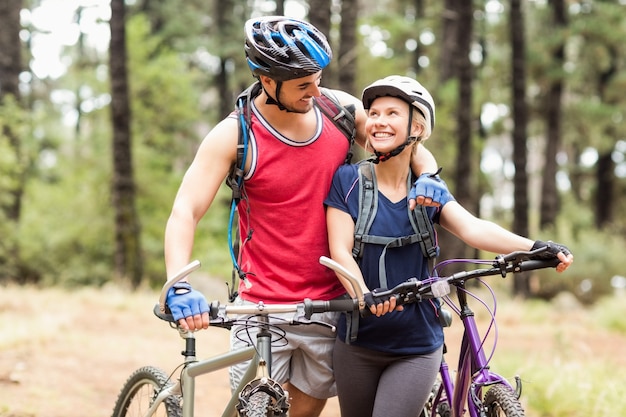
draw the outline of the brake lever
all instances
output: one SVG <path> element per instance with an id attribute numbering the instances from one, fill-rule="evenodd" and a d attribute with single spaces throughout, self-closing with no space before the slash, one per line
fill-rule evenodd
<path id="1" fill-rule="evenodd" d="M 508 267 L 510 266 L 513 272 L 517 269 L 522 262 L 530 260 L 534 256 L 538 255 L 548 250 L 548 246 L 544 246 L 534 250 L 528 251 L 516 251 L 506 254 L 501 254 L 497 255 L 493 264 L 494 267 L 499 268 L 502 277 L 505 278 L 508 273 Z"/>

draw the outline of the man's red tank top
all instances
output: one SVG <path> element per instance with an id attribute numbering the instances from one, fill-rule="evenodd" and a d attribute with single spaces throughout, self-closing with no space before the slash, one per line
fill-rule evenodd
<path id="1" fill-rule="evenodd" d="M 251 302 L 283 303 L 298 302 L 305 298 L 327 300 L 341 296 L 345 291 L 334 272 L 318 263 L 320 255 L 329 256 L 327 231 L 323 201 L 328 194 L 334 173 L 344 161 L 349 148 L 348 141 L 338 128 L 315 107 L 318 121 L 316 134 L 307 142 L 294 142 L 273 129 L 252 105 L 250 148 L 252 163 L 249 171 L 246 175 L 244 192 L 247 197 L 242 199 L 238 206 L 241 244 L 239 263 L 251 286 L 240 285 L 239 291 L 242 298 Z"/>

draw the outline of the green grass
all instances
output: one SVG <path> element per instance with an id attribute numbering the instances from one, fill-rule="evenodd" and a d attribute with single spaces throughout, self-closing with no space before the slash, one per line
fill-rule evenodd
<path id="1" fill-rule="evenodd" d="M 592 307 L 571 306 L 564 308 L 556 303 L 539 302 L 535 301 L 522 303 L 500 298 L 498 320 L 501 332 L 497 354 L 492 364 L 492 369 L 512 380 L 514 375 L 520 375 L 523 383 L 522 401 L 526 410 L 527 417 L 598 417 L 626 415 L 626 316 L 626 305 L 621 297 L 616 296 L 601 300 Z"/>

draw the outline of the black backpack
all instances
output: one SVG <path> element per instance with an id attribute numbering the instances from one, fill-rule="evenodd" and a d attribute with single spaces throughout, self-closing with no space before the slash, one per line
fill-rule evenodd
<path id="1" fill-rule="evenodd" d="M 438 254 L 438 247 L 436 243 L 436 237 L 432 222 L 424 206 L 419 205 L 413 210 L 408 209 L 408 216 L 414 231 L 412 235 L 401 237 L 393 237 L 370 235 L 369 231 L 376 215 L 378 206 L 378 191 L 376 179 L 373 173 L 373 164 L 369 159 L 359 163 L 358 169 L 359 175 L 359 212 L 355 226 L 353 256 L 358 264 L 362 256 L 363 249 L 365 244 L 373 244 L 385 246 L 381 262 L 381 267 L 379 272 L 381 288 L 387 288 L 386 275 L 384 265 L 384 254 L 387 248 L 399 247 L 411 244 L 418 243 L 425 258 L 434 259 Z M 407 186 L 409 190 L 414 182 L 413 175 L 408 175 Z"/>

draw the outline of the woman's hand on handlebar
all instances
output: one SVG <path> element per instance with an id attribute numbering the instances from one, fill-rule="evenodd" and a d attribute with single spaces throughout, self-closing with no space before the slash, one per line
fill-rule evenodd
<path id="1" fill-rule="evenodd" d="M 571 252 L 567 254 L 567 255 L 560 251 L 557 255 L 558 258 L 561 262 L 555 268 L 557 272 L 564 272 L 573 262 L 574 258 L 572 253 Z"/>
<path id="2" fill-rule="evenodd" d="M 573 262 L 574 258 L 572 253 L 565 245 L 550 241 L 544 242 L 545 241 L 536 240 L 531 250 L 534 250 L 546 247 L 547 249 L 543 252 L 536 256 L 539 259 L 544 259 L 548 258 L 557 257 L 561 261 L 556 267 L 556 272 L 564 272 Z"/>
<path id="3" fill-rule="evenodd" d="M 378 297 L 376 295 L 376 290 L 364 294 L 364 300 L 369 311 L 374 315 L 378 317 L 393 311 L 397 309 L 399 311 L 403 310 L 404 307 L 396 304 L 396 296 Z"/>

